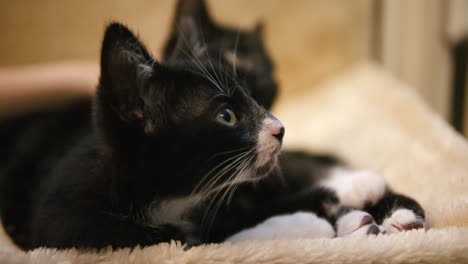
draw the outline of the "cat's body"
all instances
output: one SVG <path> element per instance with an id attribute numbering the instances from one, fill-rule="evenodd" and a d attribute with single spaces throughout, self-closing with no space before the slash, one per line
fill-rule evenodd
<path id="1" fill-rule="evenodd" d="M 153 59 L 135 36 L 121 25 L 113 24 L 107 29 L 102 49 L 100 82 L 95 103 L 82 102 L 5 122 L 0 128 L 3 149 L 0 158 L 0 207 L 3 223 L 16 242 L 25 249 L 42 246 L 64 248 L 74 247 L 87 248 L 118 247 L 155 244 L 175 239 L 193 245 L 201 243 L 282 237 L 326 237 L 383 233 L 423 227 L 424 212 L 413 199 L 391 193 L 381 177 L 370 172 L 352 170 L 332 157 L 312 155 L 300 152 L 285 152 L 278 156 L 284 131 L 280 122 L 264 109 L 272 105 L 277 86 L 257 85 L 236 76 L 236 68 L 224 57 L 230 52 L 222 46 L 219 60 L 207 49 L 191 50 L 188 57 L 180 55 L 180 47 L 166 53 L 166 63 L 160 64 Z M 186 34 L 192 34 L 193 24 L 188 21 Z M 273 80 L 269 71 L 265 78 Z"/>
<path id="2" fill-rule="evenodd" d="M 3 120 L 0 124 L 0 144 L 2 148 L 0 162 L 0 191 L 1 195 L 0 204 L 2 221 L 6 230 L 18 244 L 26 248 L 30 248 L 30 241 L 27 234 L 30 225 L 34 223 L 32 213 L 42 192 L 38 186 L 47 182 L 45 178 L 49 175 L 50 171 L 63 156 L 70 151 L 70 147 L 77 144 L 81 137 L 86 134 L 90 127 L 91 101 L 81 101 L 59 109 L 54 108 L 39 112 L 15 117 L 10 120 Z"/>
<path id="3" fill-rule="evenodd" d="M 323 179 L 327 179 L 327 171 L 345 165 L 331 157 L 314 155 L 298 152 L 285 152 L 279 156 L 283 176 L 275 174 L 255 184 L 244 184 L 239 187 L 228 206 L 223 203 L 215 217 L 208 201 L 189 208 L 192 213 L 186 218 L 193 222 L 191 231 L 182 236 L 177 229 L 171 229 L 171 233 L 159 240 L 143 241 L 127 236 L 118 240 L 108 236 L 114 234 L 122 237 L 122 227 L 118 225 L 111 226 L 106 222 L 106 227 L 113 230 L 106 235 L 95 233 L 98 228 L 101 232 L 103 227 L 98 225 L 99 221 L 94 220 L 85 229 L 94 241 L 82 241 L 82 245 L 74 241 L 65 242 L 59 241 L 49 246 L 69 247 L 76 246 L 100 247 L 111 244 L 115 247 L 151 244 L 172 239 L 179 239 L 193 245 L 205 242 L 222 242 L 228 237 L 242 230 L 251 228 L 273 216 L 290 214 L 290 217 L 283 218 L 266 236 L 254 230 L 241 233 L 230 238 L 231 241 L 249 239 L 269 239 L 277 237 L 334 237 L 336 233 L 334 226 L 334 216 L 327 213 L 326 207 L 339 202 L 331 189 L 320 188 L 310 191 Z M 16 131 L 15 135 L 2 134 L 2 146 L 12 142 L 23 142 L 23 146 L 9 146 L 8 151 L 11 155 L 2 157 L 1 185 L 2 195 L 1 204 L 3 224 L 8 232 L 20 246 L 26 249 L 47 245 L 31 238 L 31 229 L 37 222 L 37 214 L 45 213 L 35 211 L 45 197 L 63 202 L 64 208 L 81 202 L 84 198 L 74 196 L 73 190 L 77 188 L 77 181 L 104 193 L 106 188 L 100 184 L 90 183 L 94 179 L 86 177 L 94 174 L 81 173 L 83 168 L 59 168 L 67 177 L 64 182 L 72 187 L 64 189 L 64 193 L 50 196 L 51 188 L 60 184 L 60 180 L 47 173 L 49 169 L 67 161 L 68 157 L 62 157 L 66 153 L 74 159 L 80 159 L 78 166 L 93 163 L 96 153 L 82 153 L 97 140 L 89 133 L 92 129 L 91 116 L 91 102 L 79 102 L 70 105 L 21 118 L 16 118 L 12 121 L 3 123 L 1 131 L 8 126 L 10 131 Z M 413 201 L 388 193 L 384 196 L 392 203 L 382 201 L 376 206 L 362 208 L 370 212 L 381 225 L 386 215 L 396 208 L 413 208 L 419 217 L 425 215 Z M 76 226 L 87 222 L 75 217 L 71 217 L 76 223 L 66 219 L 60 221 L 63 212 L 57 211 L 55 213 L 42 216 L 56 221 L 51 228 L 41 230 L 48 232 L 67 232 L 61 236 L 70 238 L 74 231 L 81 232 Z M 330 226 L 321 222 L 314 222 L 306 217 L 308 223 L 305 227 L 300 221 L 305 215 L 296 215 L 298 211 L 311 212 L 330 222 Z M 112 212 L 117 219 L 125 216 L 128 212 Z M 300 234 L 294 233 L 291 229 L 300 225 Z M 314 227 L 312 235 L 307 233 L 307 226 Z M 79 213 L 89 220 L 89 211 Z M 172 203 L 167 206 L 181 207 L 181 203 Z M 69 171 L 77 172 L 70 177 Z M 100 236 L 104 241 L 97 241 Z M 153 233 L 150 228 L 146 232 Z M 86 178 L 91 181 L 85 183 Z"/>
<path id="4" fill-rule="evenodd" d="M 21 118 L 16 118 L 10 122 L 4 122 L 0 131 L 16 131 L 15 135 L 2 133 L 2 147 L 12 142 L 24 142 L 20 145 L 7 147 L 11 155 L 2 157 L 1 185 L 2 195 L 1 204 L 3 224 L 8 232 L 20 246 L 27 249 L 47 245 L 31 238 L 31 230 L 37 222 L 37 214 L 48 219 L 56 221 L 50 229 L 36 228 L 45 232 L 67 232 L 61 236 L 70 238 L 74 231 L 81 232 L 76 226 L 87 222 L 77 217 L 60 220 L 64 215 L 59 211 L 46 215 L 40 211 L 36 211 L 45 197 L 61 202 L 65 208 L 84 200 L 78 193 L 76 197 L 74 190 L 80 185 L 96 189 L 92 192 L 106 193 L 106 183 L 93 183 L 92 173 L 83 173 L 83 169 L 94 162 L 97 154 L 89 151 L 91 146 L 96 142 L 92 135 L 91 111 L 91 102 L 76 102 L 78 103 Z M 334 230 L 334 216 L 326 211 L 327 207 L 338 202 L 333 190 L 319 187 L 319 181 L 327 178 L 327 172 L 345 165 L 333 158 L 298 152 L 285 152 L 280 155 L 281 175 L 275 173 L 255 184 L 244 184 L 239 187 L 228 206 L 223 203 L 214 217 L 214 209 L 210 202 L 195 204 L 189 204 L 191 213 L 185 216 L 192 222 L 192 229 L 185 234 L 179 234 L 180 230 L 173 228 L 167 236 L 157 237 L 161 240 L 144 241 L 128 236 L 121 238 L 110 238 L 109 235 L 122 236 L 122 226 L 105 224 L 112 232 L 97 235 L 96 230 L 103 231 L 103 227 L 98 225 L 99 221 L 93 220 L 85 229 L 94 241 L 82 241 L 82 245 L 73 240 L 68 243 L 60 241 L 48 246 L 70 247 L 79 246 L 98 247 L 111 244 L 115 247 L 151 244 L 172 239 L 179 239 L 193 245 L 205 242 L 222 242 L 228 237 L 242 230 L 251 228 L 272 216 L 292 214 L 290 218 L 285 218 L 266 236 L 254 230 L 241 233 L 230 238 L 233 241 L 248 239 L 270 239 L 276 237 L 332 237 L 336 235 L 335 231 L 323 234 L 324 230 Z M 425 215 L 412 200 L 387 192 L 384 199 L 375 206 L 368 206 L 364 209 L 371 212 L 377 223 L 382 224 L 387 214 L 396 208 L 411 208 L 420 216 Z M 317 223 L 307 219 L 310 226 L 314 226 L 314 233 L 307 235 L 307 228 L 300 221 L 305 215 L 296 215 L 298 211 L 311 212 L 331 223 L 330 227 L 321 222 Z M 58 164 L 76 162 L 78 167 L 70 168 L 58 168 L 67 177 L 64 182 L 48 172 Z M 63 183 L 71 186 L 59 194 L 49 196 L 54 187 L 64 188 Z M 129 213 L 125 211 L 110 211 L 118 220 Z M 291 228 L 300 225 L 300 234 L 291 233 Z M 183 203 L 175 202 L 167 206 L 182 207 Z M 78 213 L 89 219 L 89 210 Z M 150 228 L 144 232 L 154 233 Z M 10 129 L 4 130 L 7 125 Z M 100 236 L 103 240 L 97 241 Z"/>

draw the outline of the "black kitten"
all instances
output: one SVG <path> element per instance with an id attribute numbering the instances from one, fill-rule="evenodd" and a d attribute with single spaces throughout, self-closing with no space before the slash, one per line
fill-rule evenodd
<path id="1" fill-rule="evenodd" d="M 250 238 L 299 237 L 328 237 L 399 231 L 424 226 L 424 213 L 418 204 L 411 199 L 391 193 L 381 178 L 373 173 L 352 170 L 332 158 L 312 156 L 301 153 L 283 153 L 280 157 L 281 171 L 278 166 L 278 155 L 284 130 L 280 122 L 262 108 L 237 81 L 230 65 L 224 63 L 212 64 L 211 60 L 177 59 L 162 65 L 153 59 L 135 36 L 122 25 L 114 24 L 107 29 L 103 44 L 101 62 L 101 77 L 94 109 L 94 122 L 91 122 L 91 111 L 87 103 L 72 106 L 68 109 L 35 114 L 6 124 L 1 139 L 5 147 L 1 157 L 1 206 L 2 220 L 17 243 L 27 249 L 42 246 L 64 248 L 74 247 L 87 248 L 117 247 L 154 244 L 175 239 L 191 244 L 229 240 L 234 241 Z M 242 184 L 249 181 L 257 184 Z"/>
<path id="2" fill-rule="evenodd" d="M 243 182 L 257 180 L 267 175 L 275 168 L 284 130 L 280 122 L 255 102 L 222 65 L 193 64 L 191 60 L 173 62 L 167 66 L 154 60 L 135 36 L 122 25 L 112 23 L 106 31 L 102 48 L 100 80 L 93 112 L 94 122 L 90 121 L 91 113 L 81 109 L 76 120 L 67 120 L 67 112 L 47 114 L 34 118 L 29 131 L 22 130 L 17 136 L 17 144 L 11 144 L 4 157 L 2 173 L 2 217 L 5 225 L 15 227 L 8 230 L 25 249 L 42 246 L 64 248 L 72 247 L 101 248 L 109 245 L 117 247 L 153 244 L 174 239 L 185 241 L 198 240 L 194 235 L 197 207 L 202 207 L 205 200 L 235 187 Z M 224 73 L 222 83 L 212 77 Z M 35 128 L 34 119 L 42 125 Z M 21 201 L 14 200 L 21 195 Z"/>
<path id="3" fill-rule="evenodd" d="M 274 66 L 264 46 L 262 39 L 262 25 L 258 23 L 253 32 L 244 31 L 216 24 L 211 18 L 205 3 L 203 0 L 179 0 L 176 9 L 171 32 L 168 40 L 165 45 L 163 55 L 166 62 L 185 60 L 189 57 L 194 60 L 207 61 L 211 64 L 220 64 L 231 65 L 237 80 L 250 91 L 251 95 L 259 104 L 267 109 L 271 108 L 277 95 L 277 85 L 274 76 Z"/>

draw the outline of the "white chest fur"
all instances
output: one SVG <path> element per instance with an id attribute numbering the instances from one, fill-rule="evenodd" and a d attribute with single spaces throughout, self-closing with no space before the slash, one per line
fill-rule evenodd
<path id="1" fill-rule="evenodd" d="M 164 224 L 169 224 L 177 226 L 184 228 L 190 228 L 190 222 L 186 219 L 187 215 L 192 208 L 200 201 L 200 197 L 196 196 L 188 196 L 186 197 L 176 198 L 155 202 L 149 209 L 149 222 L 152 226 L 156 226 Z"/>

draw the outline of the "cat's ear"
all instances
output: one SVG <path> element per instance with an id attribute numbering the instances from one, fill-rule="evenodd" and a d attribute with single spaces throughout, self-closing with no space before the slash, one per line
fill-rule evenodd
<path id="1" fill-rule="evenodd" d="M 262 37 L 263 37 L 264 33 L 264 31 L 265 25 L 263 21 L 259 21 L 261 22 L 257 22 L 257 24 L 255 26 L 254 31 L 257 36 Z"/>
<path id="2" fill-rule="evenodd" d="M 206 4 L 203 0 L 179 0 L 177 4 L 176 10 L 171 33 L 168 40 L 165 45 L 163 54 L 165 61 L 170 62 L 179 59 L 187 53 L 196 53 L 194 54 L 189 54 L 196 57 L 200 56 L 204 49 L 205 38 L 209 37 L 216 26 L 210 18 Z"/>
<path id="3" fill-rule="evenodd" d="M 98 127 L 107 140 L 131 127 L 137 129 L 144 130 L 146 123 L 144 111 L 146 95 L 150 87 L 150 81 L 154 76 L 155 70 L 160 66 L 150 55 L 144 46 L 134 34 L 124 26 L 117 23 L 113 23 L 108 26 L 106 30 L 102 46 L 101 57 L 101 69 L 100 82 L 97 90 L 96 109 L 95 113 Z"/>
<path id="4" fill-rule="evenodd" d="M 101 68 L 100 85 L 98 89 L 98 97 L 113 106 L 116 112 L 126 118 L 130 118 L 130 114 L 138 116 L 141 111 L 140 104 L 143 94 L 148 85 L 148 81 L 152 76 L 158 64 L 150 55 L 144 46 L 133 33 L 124 26 L 117 23 L 113 23 L 107 27 L 103 42 L 101 54 Z"/>
<path id="5" fill-rule="evenodd" d="M 197 26 L 198 26 L 203 30 L 210 30 L 215 25 L 211 18 L 209 14 L 208 8 L 204 0 L 179 0 L 177 4 L 174 21 L 174 25 L 177 27 L 177 25 L 182 26 L 181 23 L 184 19 L 188 18 L 192 18 Z"/>
<path id="6" fill-rule="evenodd" d="M 167 51 L 168 53 L 166 57 L 165 57 L 168 62 L 175 61 L 184 56 L 188 54 L 193 57 L 200 58 L 206 52 L 206 48 L 203 44 L 204 42 L 200 32 L 192 18 L 186 17 L 180 21 L 179 25 L 179 30 L 175 39 L 175 45 L 173 46 L 171 51 Z"/>

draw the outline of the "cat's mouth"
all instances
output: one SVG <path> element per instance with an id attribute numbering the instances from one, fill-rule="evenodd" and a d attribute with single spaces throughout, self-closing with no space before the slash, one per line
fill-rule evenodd
<path id="1" fill-rule="evenodd" d="M 278 163 L 278 156 L 280 152 L 281 148 L 281 144 L 279 144 L 270 154 L 268 160 L 262 164 L 257 164 L 256 169 L 256 173 L 255 178 L 263 177 L 268 175 L 269 174 L 277 167 Z"/>

